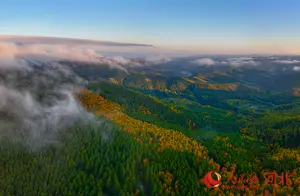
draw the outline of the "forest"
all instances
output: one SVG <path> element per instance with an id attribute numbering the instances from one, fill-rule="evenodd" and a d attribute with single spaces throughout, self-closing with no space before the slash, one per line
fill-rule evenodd
<path id="1" fill-rule="evenodd" d="M 283 104 L 279 107 L 273 108 L 266 111 L 254 110 L 248 113 L 234 112 L 234 110 L 244 110 L 233 105 L 231 110 L 216 101 L 207 100 L 209 104 L 199 104 L 192 100 L 184 99 L 180 102 L 141 92 L 131 88 L 102 80 L 92 83 L 78 94 L 78 99 L 88 111 L 96 115 L 101 125 L 78 124 L 67 128 L 59 134 L 59 142 L 37 151 L 29 151 L 21 145 L 9 144 L 5 147 L 1 147 L 1 170 L 0 195 L 141 195 L 290 195 L 300 195 L 300 162 L 299 137 L 299 108 L 297 104 L 291 105 Z M 222 185 L 216 188 L 210 189 L 203 183 L 203 178 L 208 171 L 218 172 L 222 177 L 222 183 L 230 180 L 231 171 L 235 172 L 233 180 L 237 181 L 242 174 L 248 176 L 254 173 L 258 175 L 259 182 L 255 188 L 229 189 Z M 292 172 L 291 186 L 265 184 L 263 173 L 268 171 L 285 172 Z"/>

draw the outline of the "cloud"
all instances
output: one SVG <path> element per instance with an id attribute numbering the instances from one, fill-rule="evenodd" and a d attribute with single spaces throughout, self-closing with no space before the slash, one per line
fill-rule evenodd
<path id="1" fill-rule="evenodd" d="M 17 45 L 13 43 L 0 43 L 0 67 L 17 66 L 21 66 L 25 67 L 26 62 L 31 61 L 46 62 L 61 61 L 84 62 L 92 63 L 96 65 L 100 65 L 104 64 L 108 65 L 113 69 L 119 69 L 128 72 L 123 66 L 130 64 L 134 65 L 138 65 L 138 63 L 126 58 L 120 56 L 114 57 L 106 57 L 97 53 L 95 50 L 82 46 L 51 45 L 40 44 L 28 45 Z"/>
<path id="2" fill-rule="evenodd" d="M 300 66 L 294 66 L 293 69 L 295 71 L 300 71 Z"/>
<path id="3" fill-rule="evenodd" d="M 295 64 L 300 63 L 300 61 L 298 60 L 277 60 L 272 62 L 283 64 Z"/>
<path id="4" fill-rule="evenodd" d="M 257 62 L 252 59 L 254 58 L 246 57 L 239 57 L 237 58 L 231 58 L 225 59 L 227 60 L 222 63 L 226 64 L 227 63 L 229 65 L 234 67 L 247 66 L 256 66 L 260 65 L 260 62 Z"/>
<path id="5" fill-rule="evenodd" d="M 127 72 L 126 68 L 130 66 L 141 66 L 150 65 L 171 60 L 170 58 L 160 53 L 150 52 L 146 52 L 142 60 L 140 59 L 129 58 L 119 55 L 104 55 L 98 51 L 105 51 L 105 46 L 95 46 L 74 44 L 49 40 L 37 43 L 30 40 L 26 42 L 11 42 L 7 41 L 0 43 L 0 143 L 3 145 L 2 141 L 18 142 L 30 147 L 40 147 L 56 141 L 58 132 L 63 129 L 79 121 L 94 121 L 93 116 L 86 111 L 76 99 L 77 88 L 83 88 L 86 82 L 80 78 L 70 70 L 68 66 L 62 66 L 61 61 L 80 62 L 87 62 L 95 66 L 109 65 L 112 69 L 119 69 Z M 129 45 L 117 47 L 113 44 L 108 46 L 113 52 L 113 48 L 124 49 L 130 47 L 133 53 L 135 48 L 146 48 L 143 46 L 135 46 Z M 79 66 L 80 63 L 73 63 Z"/>
<path id="6" fill-rule="evenodd" d="M 155 54 L 147 54 L 145 58 L 143 59 L 146 61 L 152 63 L 163 63 L 171 61 L 172 59 L 166 55 L 162 53 L 157 53 Z"/>
<path id="7" fill-rule="evenodd" d="M 62 61 L 79 62 L 90 63 L 95 66 L 107 65 L 113 69 L 118 69 L 127 72 L 126 68 L 130 67 L 147 66 L 171 61 L 172 59 L 166 55 L 162 53 L 145 50 L 143 55 L 140 54 L 139 58 L 128 58 L 120 55 L 114 56 L 112 50 L 117 48 L 114 46 L 109 46 L 108 52 L 112 55 L 107 55 L 105 56 L 98 51 L 105 51 L 105 47 L 93 47 L 85 45 L 69 45 L 29 44 L 23 43 L 25 44 L 7 43 L 8 42 L 0 43 L 0 67 L 14 66 L 18 66 L 25 65 L 27 61 L 40 62 L 53 62 Z M 123 48 L 125 51 L 129 46 L 116 47 L 120 50 Z M 143 47 L 138 46 L 139 50 L 142 50 Z M 131 47 L 132 52 L 135 51 Z"/>
<path id="8" fill-rule="evenodd" d="M 226 65 L 235 67 L 244 66 L 255 66 L 260 65 L 260 62 L 257 62 L 252 59 L 254 58 L 246 57 L 239 57 L 235 58 L 229 58 L 222 60 L 215 60 L 211 58 L 202 58 L 191 62 L 202 66 L 222 66 Z"/>
<path id="9" fill-rule="evenodd" d="M 60 45 L 95 45 L 100 46 L 98 45 L 107 46 L 136 46 L 149 47 L 153 47 L 152 45 L 144 44 L 123 43 L 117 42 L 104 41 L 92 40 L 83 39 L 67 38 L 48 37 L 30 36 L 19 36 L 4 35 L 0 36 L 0 41 L 5 42 L 12 42 L 20 44 L 20 45 L 25 44 L 39 44 Z"/>
<path id="10" fill-rule="evenodd" d="M 201 66 L 211 66 L 216 65 L 216 61 L 211 58 L 200 58 L 202 59 L 198 59 L 194 61 L 191 62 L 197 64 Z"/>
<path id="11" fill-rule="evenodd" d="M 19 143 L 31 149 L 34 149 L 58 142 L 57 134 L 65 128 L 72 125 L 76 122 L 94 122 L 93 116 L 86 111 L 76 99 L 77 88 L 84 85 L 85 81 L 76 76 L 72 71 L 54 63 L 50 63 L 39 67 L 33 67 L 30 69 L 25 69 L 22 67 L 8 67 L 0 70 L 0 140 L 1 146 L 8 142 Z"/>
<path id="12" fill-rule="evenodd" d="M 77 122 L 86 122 L 93 124 L 98 121 L 81 106 L 76 97 L 77 89 L 84 87 L 85 81 L 80 78 L 71 70 L 66 66 L 62 66 L 61 61 L 73 61 L 94 63 L 95 66 L 100 66 L 106 64 L 113 68 L 126 71 L 124 65 L 138 63 L 130 59 L 119 56 L 107 57 L 100 54 L 94 49 L 88 46 L 43 44 L 25 44 L 4 42 L 0 44 L 0 140 L 1 146 L 5 145 L 4 142 L 17 142 L 31 149 L 35 149 L 50 144 L 58 142 L 57 134 L 62 130 L 72 125 Z"/>
<path id="13" fill-rule="evenodd" d="M 0 68 L 4 68 L 12 66 L 15 67 L 21 67 L 25 64 L 24 60 L 20 59 L 19 60 L 16 56 L 18 53 L 18 48 L 13 44 L 1 44 L 0 42 Z"/>

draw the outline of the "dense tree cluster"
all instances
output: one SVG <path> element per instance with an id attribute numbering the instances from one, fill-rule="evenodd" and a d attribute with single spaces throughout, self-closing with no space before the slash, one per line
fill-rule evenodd
<path id="1" fill-rule="evenodd" d="M 240 130 L 240 133 L 253 137 L 255 137 L 259 140 L 266 142 L 272 145 L 278 144 L 284 147 L 296 148 L 300 146 L 300 118 L 299 114 L 300 112 L 300 108 L 295 111 L 295 107 L 287 110 L 271 110 L 267 112 L 262 118 L 258 118 L 254 123 L 249 123 L 248 126 Z"/>
<path id="2" fill-rule="evenodd" d="M 141 142 L 146 140 L 152 142 L 156 145 L 158 145 L 158 150 L 161 151 L 166 148 L 173 149 L 180 151 L 187 151 L 192 152 L 199 157 L 207 158 L 207 151 L 205 147 L 200 145 L 198 142 L 186 136 L 181 132 L 160 128 L 155 125 L 135 119 L 125 114 L 121 110 L 121 106 L 117 104 L 110 101 L 106 100 L 98 94 L 94 94 L 89 91 L 85 91 L 79 98 L 86 107 L 92 110 L 94 110 L 97 115 L 103 116 L 110 120 L 112 120 L 118 125 L 122 126 L 123 130 L 127 131 L 133 134 L 137 140 Z"/>
<path id="3" fill-rule="evenodd" d="M 175 104 L 173 97 L 171 101 L 163 97 L 148 95 L 117 85 L 104 82 L 98 82 L 89 86 L 91 90 L 84 90 L 78 95 L 78 99 L 86 109 L 102 119 L 100 125 L 76 125 L 60 132 L 57 142 L 44 148 L 34 150 L 26 148 L 21 144 L 15 143 L 10 143 L 0 146 L 0 195 L 133 195 L 231 195 L 267 195 L 271 193 L 278 195 L 300 195 L 300 162 L 299 139 L 299 108 L 288 104 L 266 111 L 240 112 L 229 102 L 221 101 L 224 97 L 232 99 L 232 95 L 226 90 L 242 91 L 234 86 L 226 86 L 210 85 L 210 89 L 203 90 L 188 89 L 183 85 L 172 82 L 167 85 L 175 91 L 178 85 L 183 89 L 192 93 L 198 99 L 183 101 L 180 92 L 176 97 L 185 103 Z M 228 181 L 234 182 L 239 180 L 244 173 L 246 177 L 256 172 L 259 182 L 254 189 L 245 188 L 240 190 L 228 189 L 222 185 L 217 188 L 209 189 L 204 185 L 203 178 L 208 171 L 215 171 L 222 175 L 222 183 Z M 285 172 L 293 172 L 292 183 L 291 187 L 276 185 L 264 184 L 264 178 L 263 173 L 268 171 Z M 213 88 L 220 88 L 227 91 L 218 92 L 218 96 L 214 96 Z M 238 92 L 242 100 L 248 96 Z M 288 144 L 296 144 L 289 148 L 284 148 Z M 201 99 L 206 105 L 201 106 Z M 247 102 L 241 101 L 241 106 Z"/>
<path id="4" fill-rule="evenodd" d="M 193 152 L 200 161 L 204 158 L 214 171 L 218 171 L 226 181 L 233 169 L 236 173 L 249 175 L 255 171 L 260 177 L 260 184 L 263 184 L 263 179 L 262 172 L 267 170 L 282 171 L 296 171 L 298 172 L 296 178 L 293 178 L 293 186 L 288 189 L 285 187 L 275 187 L 274 190 L 268 186 L 258 185 L 258 188 L 254 190 L 228 190 L 221 187 L 218 189 L 204 191 L 208 193 L 218 194 L 222 193 L 227 194 L 232 193 L 236 194 L 241 193 L 250 195 L 260 194 L 266 191 L 280 193 L 296 193 L 298 190 L 300 173 L 295 169 L 299 168 L 297 157 L 297 152 L 291 153 L 292 159 L 287 163 L 283 164 L 278 161 L 275 165 L 282 165 L 276 168 L 270 166 L 270 162 L 276 157 L 276 152 L 270 152 L 269 146 L 253 138 L 239 135 L 238 133 L 226 134 L 208 139 L 203 144 L 207 147 L 201 148 L 206 150 L 199 153 L 193 149 L 198 149 L 194 147 L 188 147 L 182 148 L 182 144 L 187 144 L 190 139 L 179 132 L 160 128 L 152 124 L 135 119 L 123 113 L 121 106 L 113 102 L 107 100 L 98 94 L 95 94 L 90 91 L 85 91 L 85 94 L 81 100 L 88 109 L 90 104 L 97 108 L 96 113 L 110 119 L 117 124 L 121 126 L 123 130 L 130 132 L 135 137 L 138 142 L 143 144 L 148 142 L 155 146 L 155 152 L 160 153 L 165 152 L 166 149 L 173 149 L 178 152 Z M 179 181 L 173 180 L 173 175 L 168 168 L 159 172 L 159 176 L 167 176 L 160 178 L 163 184 L 162 190 L 161 194 L 175 194 L 176 190 L 180 190 L 180 185 Z M 198 182 L 200 186 L 204 186 L 201 178 L 208 170 L 201 169 L 197 171 L 199 175 Z M 142 161 L 145 166 L 150 162 L 148 158 L 146 158 Z M 278 160 L 286 161 L 283 157 L 278 157 Z M 191 142 L 197 145 L 197 141 Z M 92 103 L 94 101 L 99 103 Z M 176 135 L 180 136 L 179 139 Z M 186 139 L 182 140 L 181 137 Z"/>
<path id="5" fill-rule="evenodd" d="M 103 125 L 98 128 L 94 128 L 89 126 L 81 126 L 78 128 L 71 128 L 62 134 L 58 146 L 52 146 L 32 152 L 14 144 L 8 148 L 2 148 L 0 152 L 1 156 L 1 169 L 0 194 L 3 195 L 163 195 L 167 193 L 170 195 L 193 195 L 198 194 L 206 195 L 204 187 L 197 180 L 202 176 L 204 171 L 212 170 L 213 166 L 208 159 L 199 159 L 194 153 L 188 152 L 181 152 L 171 149 L 166 149 L 157 153 L 156 147 L 153 143 L 149 142 L 140 143 L 135 141 L 131 135 L 111 127 L 110 132 L 104 132 Z"/>
<path id="6" fill-rule="evenodd" d="M 246 120 L 246 118 L 221 108 L 222 109 L 215 108 L 208 105 L 192 105 L 189 107 L 183 107 L 183 106 L 166 103 L 163 98 L 161 102 L 151 96 L 147 95 L 128 88 L 103 81 L 98 81 L 89 85 L 89 89 L 93 91 L 97 91 L 101 88 L 101 96 L 124 106 L 123 111 L 131 117 L 154 124 L 165 128 L 179 130 L 187 134 L 190 131 L 197 130 L 209 127 L 218 131 L 227 132 L 238 132 L 241 126 Z M 145 113 L 145 108 L 150 113 Z M 140 107 L 144 107 L 141 111 Z"/>

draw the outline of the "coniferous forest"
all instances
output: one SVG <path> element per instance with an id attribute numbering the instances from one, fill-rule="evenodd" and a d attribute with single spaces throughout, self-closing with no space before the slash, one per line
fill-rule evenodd
<path id="1" fill-rule="evenodd" d="M 229 70 L 232 77 L 212 72 L 208 74 L 195 74 L 189 77 L 164 76 L 149 71 L 119 75 L 110 71 L 108 77 L 84 67 L 75 68 L 74 72 L 89 82 L 76 93 L 75 100 L 94 118 L 87 122 L 78 121 L 59 130 L 51 143 L 34 148 L 17 141 L 1 139 L 0 158 L 0 195 L 80 195 L 84 196 L 91 195 L 202 195 L 300 195 L 300 113 L 299 96 L 291 92 L 278 89 L 269 89 L 235 81 L 235 73 L 241 70 Z M 219 180 L 219 187 L 207 187 L 205 175 L 211 171 L 219 173 L 221 180 L 215 174 L 211 176 L 213 181 Z M 39 93 L 38 98 L 42 100 L 48 97 L 63 97 L 64 95 L 47 94 Z M 265 178 L 267 173 L 276 172 L 275 180 Z M 16 117 L 3 114 L 9 121 Z M 47 114 L 41 118 L 47 118 Z"/>

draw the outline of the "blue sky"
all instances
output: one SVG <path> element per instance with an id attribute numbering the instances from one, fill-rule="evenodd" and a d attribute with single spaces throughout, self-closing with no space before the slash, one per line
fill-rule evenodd
<path id="1" fill-rule="evenodd" d="M 63 0 L 59 1 L 47 0 L 6 0 L 1 2 L 0 13 L 0 34 L 47 36 L 69 37 L 151 44 L 159 46 L 184 48 L 198 50 L 205 48 L 212 51 L 220 49 L 236 51 L 237 50 L 262 51 L 275 48 L 288 51 L 299 51 L 300 45 L 300 0 L 197 0 L 193 1 L 189 0 L 108 0 Z"/>

